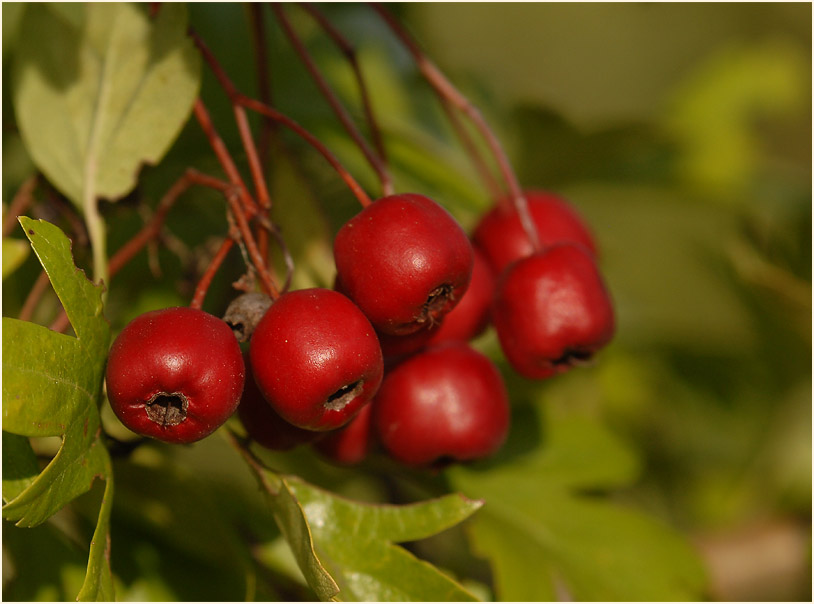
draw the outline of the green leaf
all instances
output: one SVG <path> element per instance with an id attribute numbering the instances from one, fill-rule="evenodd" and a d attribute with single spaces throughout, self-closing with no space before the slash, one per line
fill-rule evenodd
<path id="1" fill-rule="evenodd" d="M 286 482 L 281 481 L 278 492 L 271 499 L 273 511 L 275 519 L 310 587 L 322 601 L 333 600 L 340 590 L 335 580 L 321 562 L 316 553 L 312 533 L 304 511 Z"/>
<path id="2" fill-rule="evenodd" d="M 370 601 L 472 601 L 477 599 L 462 586 L 430 564 L 418 559 L 395 543 L 422 539 L 442 531 L 466 519 L 481 506 L 481 502 L 469 500 L 459 495 L 450 495 L 434 500 L 404 506 L 362 504 L 338 497 L 295 478 L 287 478 L 284 482 L 301 506 L 311 530 L 316 554 L 335 579 L 339 587 L 339 597 L 345 600 Z"/>
<path id="3" fill-rule="evenodd" d="M 109 326 L 102 313 L 101 288 L 93 285 L 73 263 L 69 240 L 56 226 L 20 216 L 20 222 L 72 324 L 76 337 L 59 334 L 38 325 L 3 317 L 3 378 L 2 382 L 4 449 L 9 446 L 15 461 L 13 475 L 21 480 L 10 484 L 10 499 L 3 509 L 3 516 L 21 526 L 31 527 L 40 524 L 73 499 L 90 489 L 96 476 L 106 479 L 105 493 L 91 546 L 85 583 L 79 598 L 112 600 L 112 579 L 108 557 L 109 516 L 112 503 L 112 471 L 108 452 L 100 440 L 99 402 L 105 363 L 110 337 Z M 62 436 L 62 443 L 56 455 L 35 479 L 29 452 L 20 440 L 20 436 Z"/>
<path id="4" fill-rule="evenodd" d="M 274 516 L 308 584 L 321 600 L 368 601 L 472 601 L 477 599 L 461 585 L 432 565 L 416 558 L 396 543 L 421 539 L 445 530 L 466 519 L 481 506 L 481 502 L 469 500 L 459 495 L 452 495 L 416 504 L 402 506 L 363 504 L 339 497 L 292 476 L 283 477 L 255 467 L 271 498 Z"/>
<path id="5" fill-rule="evenodd" d="M 14 239 L 4 238 L 2 241 L 2 278 L 3 280 L 17 269 L 25 260 L 28 256 L 29 250 L 29 246 L 23 241 Z"/>
<path id="6" fill-rule="evenodd" d="M 101 290 L 88 281 L 74 265 L 70 251 L 70 242 L 58 228 L 46 222 L 20 217 L 20 222 L 68 315 L 77 337 L 59 334 L 38 325 L 3 317 L 3 427 L 5 431 L 24 436 L 63 436 L 63 442 L 56 456 L 32 484 L 3 508 L 4 516 L 26 526 L 38 525 L 75 497 L 89 489 L 95 476 L 104 475 L 107 453 L 98 440 L 100 426 L 98 406 L 104 366 L 110 336 L 109 325 L 102 315 Z"/>
<path id="7" fill-rule="evenodd" d="M 84 581 L 77 597 L 77 601 L 114 601 L 114 591 L 113 578 L 110 566 L 110 519 L 113 501 L 114 483 L 112 469 L 109 456 L 105 455 L 107 462 L 104 469 L 106 478 L 104 493 L 95 530 L 91 541 L 87 568 Z"/>
<path id="8" fill-rule="evenodd" d="M 449 472 L 453 485 L 468 495 L 483 498 L 487 503 L 470 526 L 475 550 L 492 562 L 499 598 L 508 601 L 543 601 L 555 599 L 653 601 L 694 599 L 700 596 L 704 580 L 702 568 L 695 554 L 679 535 L 659 522 L 640 513 L 608 502 L 605 498 L 579 494 L 582 490 L 618 487 L 631 483 L 638 471 L 636 459 L 622 443 L 598 424 L 579 417 L 558 417 L 550 412 L 544 427 L 545 445 L 533 453 L 513 459 L 502 465 L 491 465 L 488 471 L 459 467 Z"/>
<path id="9" fill-rule="evenodd" d="M 18 122 L 27 148 L 34 162 L 50 181 L 82 209 L 88 199 L 122 197 L 135 186 L 137 174 L 143 163 L 157 163 L 165 154 L 186 121 L 200 86 L 200 58 L 186 34 L 187 13 L 183 4 L 166 4 L 152 23 L 141 6 L 128 3 L 84 4 L 84 20 L 80 25 L 44 3 L 27 6 L 21 26 L 14 70 L 13 99 Z"/>
<path id="10" fill-rule="evenodd" d="M 2 495 L 4 501 L 10 501 L 26 489 L 33 481 L 39 472 L 39 465 L 35 454 L 29 442 L 28 438 L 3 431 L 2 436 Z"/>

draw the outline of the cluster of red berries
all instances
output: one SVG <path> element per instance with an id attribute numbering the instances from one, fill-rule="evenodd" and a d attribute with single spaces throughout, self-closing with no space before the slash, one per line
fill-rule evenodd
<path id="1" fill-rule="evenodd" d="M 511 203 L 499 204 L 482 218 L 470 239 L 446 209 L 418 194 L 391 195 L 369 205 L 342 227 L 333 242 L 337 276 L 334 290 L 316 288 L 287 292 L 276 298 L 250 332 L 248 354 L 244 356 L 233 331 L 224 321 L 197 309 L 173 308 L 144 314 L 126 326 L 112 346 L 107 369 L 107 389 L 112 408 L 123 423 L 135 432 L 170 442 L 193 442 L 211 433 L 236 411 L 250 438 L 270 449 L 285 450 L 308 441 L 328 457 L 345 464 L 361 461 L 375 440 L 396 460 L 415 466 L 479 459 L 498 451 L 508 434 L 510 410 L 506 390 L 496 365 L 468 344 L 492 322 L 507 360 L 523 377 L 546 378 L 587 360 L 611 339 L 614 329 L 613 307 L 595 261 L 596 245 L 581 219 L 567 203 L 550 194 L 531 192 L 526 197 L 541 249 L 536 250 Z"/>

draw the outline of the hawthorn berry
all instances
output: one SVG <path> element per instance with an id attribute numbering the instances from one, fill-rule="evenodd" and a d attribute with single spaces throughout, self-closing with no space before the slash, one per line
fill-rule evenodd
<path id="1" fill-rule="evenodd" d="M 268 402 L 282 418 L 300 428 L 318 431 L 334 430 L 347 423 L 373 396 L 379 387 L 383 373 L 383 361 L 381 349 L 373 327 L 355 304 L 342 294 L 328 289 L 314 288 L 286 292 L 274 302 L 258 324 L 250 341 L 250 362 L 257 385 Z"/>
<path id="2" fill-rule="evenodd" d="M 559 244 L 515 262 L 508 267 L 498 280 L 492 310 L 492 317 L 504 354 L 513 367 L 523 376 L 540 379 L 566 371 L 574 365 L 587 360 L 599 349 L 609 342 L 614 333 L 615 321 L 611 299 L 593 257 L 582 245 Z"/>
<path id="3" fill-rule="evenodd" d="M 447 340 L 468 341 L 481 334 L 489 324 L 489 315 L 496 280 L 488 263 L 480 250 L 475 249 L 472 277 L 469 286 L 458 304 L 443 320 L 438 330 L 430 337 L 429 342 L 434 343 Z"/>
<path id="4" fill-rule="evenodd" d="M 247 373 L 245 387 L 240 403 L 237 409 L 237 415 L 250 438 L 267 449 L 281 451 L 289 450 L 299 445 L 315 440 L 321 433 L 296 427 L 283 419 L 279 415 L 266 400 L 260 391 L 252 374 L 249 361 L 246 357 Z"/>
<path id="5" fill-rule="evenodd" d="M 509 427 L 509 409 L 508 396 L 501 375 L 491 360 L 465 343 L 451 341 L 433 345 L 404 361 L 388 372 L 373 403 L 373 420 L 377 438 L 393 458 L 407 465 L 439 465 L 452 461 L 467 461 L 483 458 L 496 452 L 504 443 Z"/>
<path id="6" fill-rule="evenodd" d="M 327 433 L 312 445 L 317 451 L 330 460 L 342 465 L 352 465 L 357 464 L 364 460 L 368 453 L 371 445 L 372 436 L 371 432 L 372 404 L 365 406 L 348 424 L 337 430 Z"/>
<path id="7" fill-rule="evenodd" d="M 339 230 L 334 241 L 334 254 L 337 270 L 338 288 L 354 301 L 380 332 L 393 335 L 406 335 L 419 330 L 425 325 L 439 322 L 458 302 L 467 288 L 471 276 L 473 260 L 472 246 L 463 229 L 445 209 L 427 197 L 416 194 L 400 194 L 381 198 L 366 207 Z"/>
<path id="8" fill-rule="evenodd" d="M 535 251 L 523 227 L 516 209 L 504 200 L 483 216 L 473 232 L 473 242 L 483 253 L 497 276 L 513 261 L 530 255 Z M 571 204 L 552 193 L 541 191 L 526 191 L 525 195 L 532 220 L 536 228 L 540 243 L 544 247 L 560 243 L 569 242 L 582 244 L 596 257 L 597 247 L 590 229 Z"/>
<path id="9" fill-rule="evenodd" d="M 438 333 L 441 329 L 442 325 L 436 324 L 424 326 L 418 331 L 405 335 L 391 335 L 378 332 L 377 333 L 385 360 L 397 360 L 415 353 L 425 347 Z"/>
<path id="10" fill-rule="evenodd" d="M 111 348 L 106 370 L 107 393 L 113 411 L 123 424 L 136 433 L 172 443 L 190 443 L 201 439 L 213 432 L 231 416 L 239 404 L 244 385 L 245 367 L 239 346 L 230 328 L 220 319 L 201 310 L 183 307 L 175 307 L 144 313 L 129 323 L 116 338 Z"/>

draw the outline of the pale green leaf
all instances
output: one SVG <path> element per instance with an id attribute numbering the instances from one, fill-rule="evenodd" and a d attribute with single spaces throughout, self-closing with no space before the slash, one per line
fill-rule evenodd
<path id="1" fill-rule="evenodd" d="M 14 70 L 13 100 L 18 121 L 27 149 L 38 167 L 52 183 L 83 209 L 86 200 L 99 197 L 115 199 L 126 194 L 134 187 L 142 163 L 157 163 L 164 155 L 186 121 L 198 92 L 200 80 L 200 58 L 186 34 L 186 7 L 182 4 L 166 4 L 152 23 L 142 7 L 128 3 L 86 4 L 81 26 L 45 4 L 31 4 L 26 11 L 21 26 Z"/>

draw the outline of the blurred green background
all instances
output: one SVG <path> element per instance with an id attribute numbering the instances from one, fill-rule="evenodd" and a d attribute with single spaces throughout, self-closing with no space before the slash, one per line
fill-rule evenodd
<path id="1" fill-rule="evenodd" d="M 480 108 L 505 145 L 524 187 L 552 189 L 568 198 L 590 222 L 601 247 L 601 265 L 618 310 L 618 335 L 593 366 L 539 386 L 513 382 L 515 390 L 537 389 L 549 405 L 600 419 L 627 440 L 643 461 L 643 479 L 616 496 L 668 521 L 697 545 L 710 570 L 710 598 L 726 600 L 811 599 L 811 232 L 811 148 L 812 132 L 811 5 L 807 3 L 549 3 L 416 3 L 391 5 L 450 79 Z M 468 229 L 491 201 L 412 61 L 368 7 L 358 4 L 325 4 L 320 7 L 356 46 L 384 134 L 398 190 L 419 190 L 446 205 Z M 242 588 L 238 570 L 213 564 L 224 551 L 177 539 L 151 525 L 136 528 L 139 513 L 165 519 L 173 505 L 139 500 L 137 468 L 117 468 L 119 515 L 117 554 L 128 599 L 232 599 Z M 330 235 L 355 211 L 356 202 L 319 157 L 293 136 L 281 131 L 275 144 L 289 150 L 271 162 L 276 214 L 299 265 L 294 286 L 331 285 Z M 207 249 L 209 235 L 223 234 L 223 211 L 216 194 L 200 191 L 181 200 L 167 222 L 175 247 L 158 254 L 162 271 L 155 275 L 143 258 L 124 269 L 112 284 L 108 314 L 116 330 L 145 309 L 188 302 L 194 280 L 193 250 Z M 378 193 L 376 180 L 346 136 L 270 16 L 266 15 L 274 103 L 327 142 L 373 195 Z M 230 549 L 228 523 L 249 514 L 258 501 L 236 498 L 236 485 L 252 494 L 251 477 L 236 477 L 219 440 L 187 450 L 140 450 L 142 465 L 165 463 L 155 451 L 180 463 L 164 477 L 233 508 L 215 524 Z M 147 168 L 135 198 L 104 206 L 114 250 L 141 225 L 133 200 L 153 204 L 187 165 L 217 173 L 217 165 L 195 123 L 189 124 L 161 167 Z M 190 6 L 191 21 L 244 93 L 258 94 L 245 7 L 236 4 L 201 3 Z M 290 16 L 329 78 L 358 116 L 358 97 L 346 62 L 311 20 L 291 6 Z M 343 493 L 373 500 L 383 495 L 375 481 L 323 466 L 307 456 L 283 463 Z M 3 194 L 7 201 L 31 169 L 14 130 L 5 126 L 13 112 L 4 93 Z M 230 149 L 241 157 L 226 97 L 205 70 L 202 93 Z M 266 557 L 280 593 L 257 592 L 258 597 L 301 596 L 275 540 L 254 553 Z M 31 257 L 3 286 L 4 315 L 15 316 L 38 272 Z M 41 528 L 20 536 L 12 529 L 3 540 L 20 551 L 63 553 Z M 223 312 L 231 282 L 240 274 L 241 260 L 234 257 L 207 297 L 206 310 Z M 193 578 L 202 565 L 223 578 L 221 592 L 202 591 Z M 12 582 L 17 598 L 60 598 L 63 592 Z M 82 577 L 82 558 L 47 585 L 69 585 Z M 15 28 L 4 5 L 4 80 Z M 204 504 L 187 521 L 190 527 L 211 523 Z M 496 350 L 493 333 L 478 342 L 485 350 Z M 166 574 L 166 556 L 171 556 L 177 572 Z M 252 528 L 273 535 L 273 525 Z M 89 260 L 76 249 L 79 266 Z"/>
<path id="2" fill-rule="evenodd" d="M 595 394 L 574 395 L 574 405 L 587 405 L 632 438 L 646 462 L 645 480 L 632 496 L 667 516 L 694 536 L 710 565 L 714 595 L 726 599 L 810 599 L 811 435 L 811 5 L 782 3 L 646 3 L 432 4 L 406 6 L 405 15 L 431 54 L 468 91 L 502 133 L 525 185 L 558 190 L 578 206 L 594 227 L 602 249 L 602 265 L 618 306 L 619 326 L 617 340 L 599 359 Z"/>

